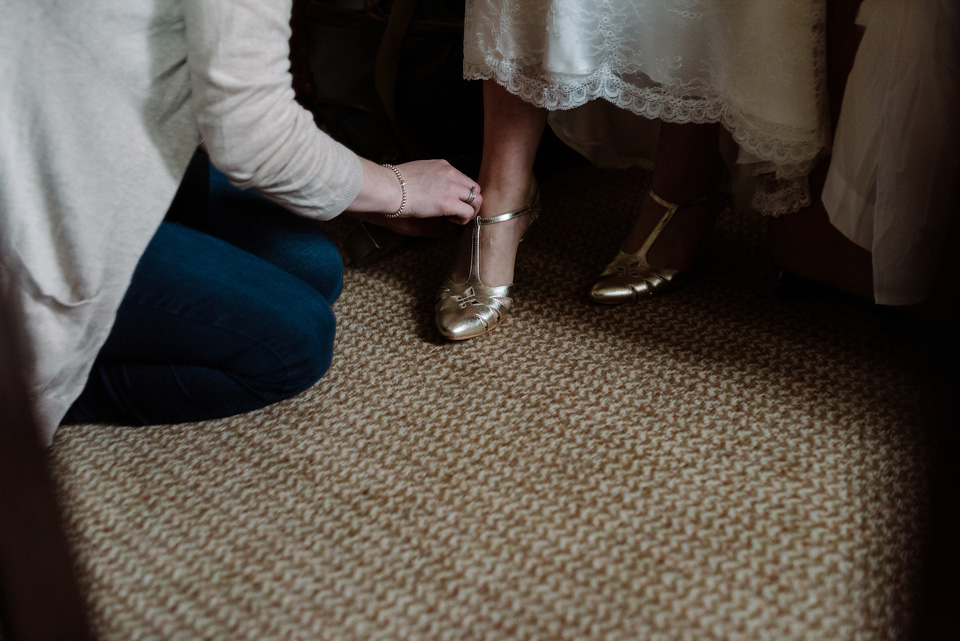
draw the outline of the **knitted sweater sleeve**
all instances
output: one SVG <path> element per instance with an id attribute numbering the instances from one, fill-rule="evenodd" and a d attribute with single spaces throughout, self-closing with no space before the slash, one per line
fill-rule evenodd
<path id="1" fill-rule="evenodd" d="M 355 154 L 318 129 L 311 114 L 295 102 L 289 59 L 291 0 L 206 0 L 183 3 L 188 47 L 187 63 L 191 79 L 192 103 L 198 126 L 213 164 L 230 177 L 239 188 L 253 187 L 265 196 L 300 215 L 326 220 L 340 214 L 359 193 L 362 181 L 361 163 Z"/>

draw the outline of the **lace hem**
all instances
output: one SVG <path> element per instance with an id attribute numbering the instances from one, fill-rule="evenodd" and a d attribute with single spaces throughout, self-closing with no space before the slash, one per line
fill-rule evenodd
<path id="1" fill-rule="evenodd" d="M 778 178 L 771 173 L 758 176 L 758 181 L 751 204 L 754 209 L 764 215 L 774 217 L 797 212 L 802 208 L 810 205 L 812 201 L 810 194 L 808 179 L 806 175 L 789 178 Z"/>
<path id="2" fill-rule="evenodd" d="M 619 75 L 607 69 L 599 69 L 587 78 L 566 79 L 555 74 L 546 81 L 543 73 L 527 72 L 519 64 L 490 57 L 482 63 L 464 63 L 464 78 L 470 80 L 493 80 L 528 103 L 550 110 L 568 110 L 582 106 L 591 100 L 602 99 L 642 117 L 678 124 L 693 123 L 697 124 L 720 123 L 743 150 L 759 160 L 774 164 L 776 176 L 781 179 L 804 176 L 809 172 L 815 161 L 827 149 L 828 139 L 823 131 L 801 137 L 794 129 L 779 136 L 772 135 L 751 125 L 749 118 L 719 98 L 700 97 L 710 92 L 705 87 L 692 85 L 668 87 L 656 85 L 645 87 L 624 82 Z"/>
<path id="3" fill-rule="evenodd" d="M 797 209 L 810 201 L 803 178 L 830 146 L 826 94 L 825 0 L 794 0 L 775 4 L 765 0 L 722 2 L 715 0 L 531 0 L 521 3 L 504 0 L 468 0 L 464 49 L 464 78 L 493 80 L 529 103 L 553 111 L 573 109 L 599 99 L 645 119 L 680 124 L 720 123 L 740 149 L 739 163 L 752 166 L 761 190 L 754 202 L 771 214 Z M 622 141 L 629 131 L 610 132 Z M 777 181 L 758 180 L 767 172 Z"/>

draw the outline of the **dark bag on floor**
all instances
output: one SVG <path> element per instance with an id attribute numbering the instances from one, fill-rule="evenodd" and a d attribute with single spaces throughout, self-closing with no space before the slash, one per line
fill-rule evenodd
<path id="1" fill-rule="evenodd" d="M 482 83 L 462 80 L 463 0 L 304 0 L 294 9 L 294 49 L 303 48 L 306 54 L 301 56 L 301 98 L 327 132 L 362 156 L 381 162 L 398 162 L 426 158 L 445 158 L 465 172 L 476 173 L 482 141 Z"/>

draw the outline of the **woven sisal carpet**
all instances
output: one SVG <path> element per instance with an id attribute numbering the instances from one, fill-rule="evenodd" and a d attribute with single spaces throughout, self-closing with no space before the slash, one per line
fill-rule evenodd
<path id="1" fill-rule="evenodd" d="M 61 429 L 54 450 L 56 470 L 93 615 L 104 640 L 474 639 L 703 639 L 850 640 L 899 638 L 910 622 L 924 523 L 927 476 L 925 419 L 932 400 L 920 342 L 894 317 L 866 306 L 826 297 L 786 303 L 772 295 L 774 272 L 764 244 L 764 221 L 736 213 L 721 221 L 707 269 L 685 289 L 641 305 L 607 308 L 591 306 L 584 294 L 630 224 L 630 205 L 643 194 L 640 174 L 576 167 L 543 179 L 545 213 L 522 249 L 518 267 L 518 311 L 508 325 L 479 340 L 456 345 L 441 342 L 432 325 L 432 300 L 446 261 L 444 244 L 429 240 L 364 270 L 348 269 L 339 315 L 337 358 L 327 377 L 300 397 L 248 415 L 197 424 L 143 428 L 76 426 Z"/>

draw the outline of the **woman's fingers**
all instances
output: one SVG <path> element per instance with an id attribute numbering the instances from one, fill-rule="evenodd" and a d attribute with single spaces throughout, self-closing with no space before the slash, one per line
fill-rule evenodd
<path id="1" fill-rule="evenodd" d="M 482 197 L 479 193 L 479 188 L 476 189 L 472 202 L 468 203 L 463 199 L 458 199 L 456 203 L 451 205 L 455 210 L 446 216 L 452 222 L 463 225 L 467 223 L 477 215 L 482 201 Z"/>
<path id="2" fill-rule="evenodd" d="M 461 224 L 468 222 L 478 213 L 482 198 L 478 184 L 443 160 L 428 160 L 405 163 L 399 167 L 407 182 L 408 200 L 408 215 L 412 217 L 429 217 L 442 216 Z"/>
<path id="3" fill-rule="evenodd" d="M 391 165 L 379 165 L 361 158 L 363 177 L 360 191 L 345 210 L 354 214 L 377 214 L 392 217 L 395 211 L 403 210 L 398 218 L 445 218 L 463 224 L 477 215 L 482 201 L 478 184 L 444 160 L 424 160 L 408 162 L 395 167 Z"/>
<path id="4" fill-rule="evenodd" d="M 450 177 L 450 182 L 448 186 L 449 191 L 445 202 L 448 212 L 444 215 L 453 222 L 460 224 L 465 224 L 474 218 L 479 212 L 483 200 L 478 183 L 457 172 L 457 176 Z"/>

